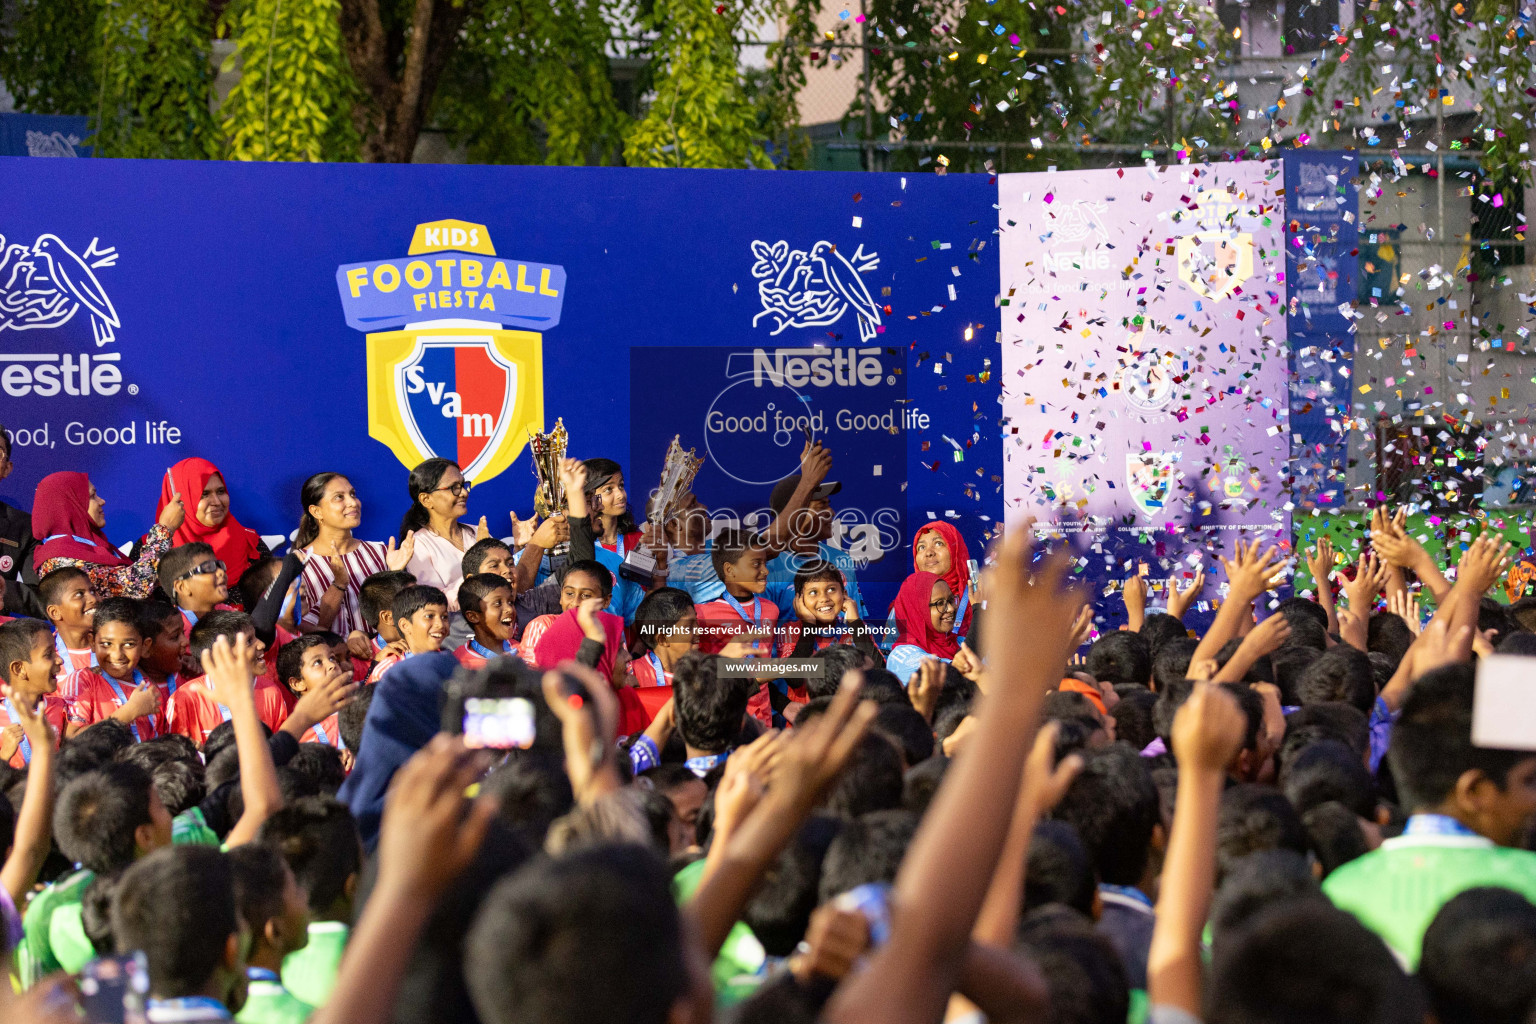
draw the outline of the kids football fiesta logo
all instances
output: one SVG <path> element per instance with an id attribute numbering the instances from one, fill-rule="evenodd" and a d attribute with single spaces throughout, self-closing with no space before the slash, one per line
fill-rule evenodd
<path id="1" fill-rule="evenodd" d="M 509 467 L 524 447 L 529 431 L 543 431 L 542 332 L 558 324 L 565 290 L 563 267 L 497 257 L 486 226 L 453 219 L 417 225 L 406 257 L 343 265 L 337 269 L 337 283 L 348 325 L 367 333 L 368 431 L 409 468 L 433 456 L 453 459 L 472 483 L 488 481 Z"/>

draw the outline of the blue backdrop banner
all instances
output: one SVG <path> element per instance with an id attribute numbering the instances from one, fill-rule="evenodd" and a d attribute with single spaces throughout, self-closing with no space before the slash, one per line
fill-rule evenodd
<path id="1" fill-rule="evenodd" d="M 238 517 L 269 538 L 285 539 L 297 524 L 299 482 L 320 469 L 348 473 L 364 502 L 363 538 L 390 537 L 407 505 L 406 467 L 431 454 L 456 458 L 476 482 L 469 518 L 487 514 L 498 534 L 533 508 L 526 436 L 564 418 L 573 455 L 623 461 L 636 501 L 656 486 L 663 452 L 674 434 L 711 458 L 696 487 L 704 504 L 745 513 L 765 506 L 773 480 L 792 470 L 807 426 L 832 447 L 843 543 L 871 565 L 869 576 L 898 582 L 909 567 L 910 526 L 933 517 L 952 517 L 976 550 L 1001 509 L 998 440 L 995 184 L 985 176 L 414 166 L 5 160 L 0 162 L 0 420 L 15 435 L 15 473 L 1 488 L 9 501 L 28 508 L 37 479 L 58 468 L 87 470 L 107 503 L 109 536 L 127 543 L 150 526 L 163 473 L 174 460 L 198 454 L 224 469 Z M 887 508 L 908 525 L 902 535 L 861 528 Z M 762 415 L 794 408 L 794 425 L 757 431 Z M 880 614 L 895 591 L 876 586 L 864 598 Z M 766 359 L 782 386 L 751 380 Z M 767 410 L 767 392 L 794 394 Z"/>

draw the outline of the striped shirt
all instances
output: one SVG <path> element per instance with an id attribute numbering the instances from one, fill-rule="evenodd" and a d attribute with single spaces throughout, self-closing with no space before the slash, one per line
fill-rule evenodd
<path id="1" fill-rule="evenodd" d="M 354 630 L 368 632 L 360 608 L 359 591 L 362 584 L 369 576 L 387 570 L 385 544 L 364 541 L 342 559 L 350 576 L 336 616 L 328 628 L 344 638 Z M 330 587 L 334 575 L 327 558 L 312 556 L 307 561 L 300 577 L 300 587 L 304 626 L 319 628 L 318 611 L 322 597 Z"/>

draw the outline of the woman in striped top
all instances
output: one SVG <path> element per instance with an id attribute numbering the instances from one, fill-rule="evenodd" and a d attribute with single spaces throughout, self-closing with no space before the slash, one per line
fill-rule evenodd
<path id="1" fill-rule="evenodd" d="M 359 590 L 364 580 L 375 573 L 405 568 L 414 553 L 414 534 L 408 534 L 397 549 L 393 536 L 387 544 L 358 540 L 351 535 L 361 520 L 362 504 L 349 480 L 339 473 L 324 472 L 308 477 L 301 489 L 302 518 L 293 547 L 306 562 L 299 581 L 303 615 L 301 625 L 306 632 L 330 630 L 344 636 L 367 629 L 359 605 Z"/>

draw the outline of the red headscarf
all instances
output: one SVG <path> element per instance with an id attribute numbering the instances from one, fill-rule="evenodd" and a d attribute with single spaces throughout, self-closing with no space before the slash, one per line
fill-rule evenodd
<path id="1" fill-rule="evenodd" d="M 951 557 L 950 570 L 942 575 L 957 600 L 963 600 L 970 582 L 969 558 L 967 545 L 957 529 L 947 522 L 937 521 L 925 524 L 914 536 L 913 547 L 914 570 L 916 572 L 917 542 L 925 533 L 934 532 L 940 535 L 949 549 Z M 971 604 L 966 602 L 959 624 L 958 636 L 968 636 L 971 628 Z"/>
<path id="2" fill-rule="evenodd" d="M 111 566 L 127 566 L 130 561 L 119 553 L 103 532 L 89 517 L 90 483 L 86 472 L 53 472 L 37 484 L 31 516 L 33 533 L 39 544 L 34 555 L 34 564 L 40 566 L 54 558 L 70 558 L 89 563 Z"/>
<path id="3" fill-rule="evenodd" d="M 575 659 L 585 636 L 574 609 L 558 615 L 553 619 L 535 645 L 534 664 L 540 668 L 552 668 L 563 661 Z M 605 634 L 604 652 L 594 670 L 606 680 L 611 679 L 613 667 L 623 643 L 623 621 L 619 616 L 600 611 L 595 615 Z"/>
<path id="4" fill-rule="evenodd" d="M 952 659 L 959 649 L 959 640 L 953 632 L 941 632 L 933 627 L 930 615 L 930 607 L 934 586 L 944 578 L 929 572 L 915 572 L 903 582 L 893 606 L 898 633 L 897 644 L 911 644 L 919 647 L 929 654 L 946 659 Z"/>
<path id="5" fill-rule="evenodd" d="M 186 517 L 173 536 L 173 544 L 204 543 L 212 547 L 217 558 L 225 563 L 230 584 L 237 582 L 252 562 L 260 557 L 259 538 L 255 532 L 243 526 L 231 513 L 216 527 L 208 527 L 198 520 L 195 513 L 201 495 L 212 476 L 221 474 L 216 466 L 204 459 L 194 457 L 181 460 L 171 467 L 166 477 L 162 479 L 162 490 L 157 511 L 157 517 L 178 494 L 186 506 Z"/>

